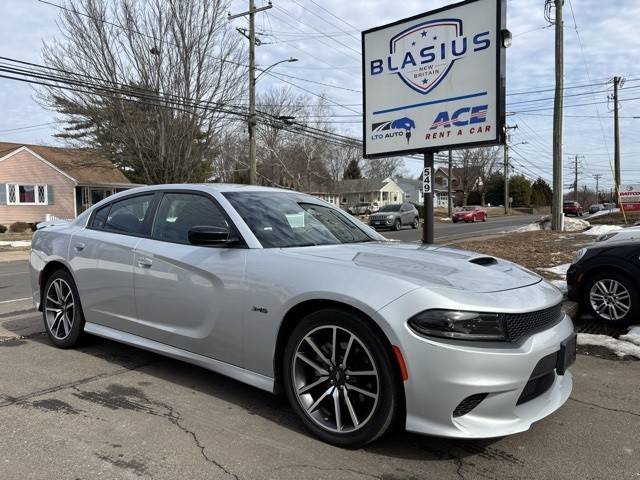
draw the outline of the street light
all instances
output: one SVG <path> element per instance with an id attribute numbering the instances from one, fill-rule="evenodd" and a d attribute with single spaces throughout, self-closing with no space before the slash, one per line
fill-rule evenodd
<path id="1" fill-rule="evenodd" d="M 262 70 L 260 74 L 256 77 L 255 74 L 256 67 L 252 57 L 250 60 L 250 67 L 249 72 L 250 76 L 249 81 L 249 117 L 248 122 L 250 151 L 249 149 L 249 183 L 253 185 L 257 185 L 257 168 L 256 145 L 255 131 L 256 121 L 255 89 L 257 80 L 270 69 L 282 63 L 299 61 L 295 58 L 291 58 L 277 62 Z"/>
<path id="2" fill-rule="evenodd" d="M 265 74 L 271 69 L 280 64 L 290 62 L 290 63 L 299 61 L 298 60 L 299 59 L 293 57 L 288 59 L 279 61 L 271 65 L 265 69 L 256 68 L 262 72 L 255 78 L 255 82 L 257 82 L 259 78 Z"/>

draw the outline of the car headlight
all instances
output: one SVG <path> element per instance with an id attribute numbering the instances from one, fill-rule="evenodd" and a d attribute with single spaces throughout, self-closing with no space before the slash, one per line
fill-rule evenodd
<path id="1" fill-rule="evenodd" d="M 387 215 L 385 218 L 388 220 L 390 220 L 394 218 L 394 216 L 392 215 Z"/>
<path id="2" fill-rule="evenodd" d="M 596 241 L 599 242 L 605 241 L 610 239 L 617 235 L 617 232 L 608 232 L 610 233 L 606 233 L 599 236 Z"/>
<path id="3" fill-rule="evenodd" d="M 408 324 L 415 332 L 423 335 L 450 339 L 496 341 L 505 341 L 506 339 L 504 323 L 498 314 L 445 310 L 427 310 L 416 315 L 409 319 Z"/>
<path id="4" fill-rule="evenodd" d="M 581 260 L 584 256 L 586 254 L 587 250 L 586 248 L 581 248 L 576 254 L 571 263 L 572 265 L 576 263 Z"/>

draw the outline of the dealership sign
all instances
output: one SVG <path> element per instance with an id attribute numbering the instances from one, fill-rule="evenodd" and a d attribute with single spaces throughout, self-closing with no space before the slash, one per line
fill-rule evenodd
<path id="1" fill-rule="evenodd" d="M 623 185 L 620 187 L 619 198 L 620 207 L 626 211 L 635 211 L 640 210 L 640 184 L 629 184 L 627 185 Z"/>
<path id="2" fill-rule="evenodd" d="M 460 3 L 363 32 L 363 118 L 365 157 L 374 157 L 497 144 L 502 143 L 505 111 L 504 82 L 505 51 L 501 39 L 505 18 L 505 0 L 469 0 Z"/>

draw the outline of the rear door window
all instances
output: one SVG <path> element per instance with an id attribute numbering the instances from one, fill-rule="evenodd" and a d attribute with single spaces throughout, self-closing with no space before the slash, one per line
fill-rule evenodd
<path id="1" fill-rule="evenodd" d="M 154 196 L 154 194 L 133 197 L 112 203 L 108 216 L 104 225 L 104 229 L 117 233 L 137 235 L 143 235 L 146 233 L 145 228 L 145 220 Z"/>
<path id="2" fill-rule="evenodd" d="M 98 209 L 93 218 L 91 226 L 93 228 L 99 229 L 103 229 L 108 216 L 111 205 L 107 205 Z"/>

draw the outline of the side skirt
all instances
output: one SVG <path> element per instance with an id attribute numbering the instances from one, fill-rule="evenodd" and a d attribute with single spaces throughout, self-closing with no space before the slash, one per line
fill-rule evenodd
<path id="1" fill-rule="evenodd" d="M 274 379 L 227 363 L 151 340 L 86 321 L 84 328 L 84 332 L 143 349 L 205 368 L 266 391 L 274 392 Z"/>

